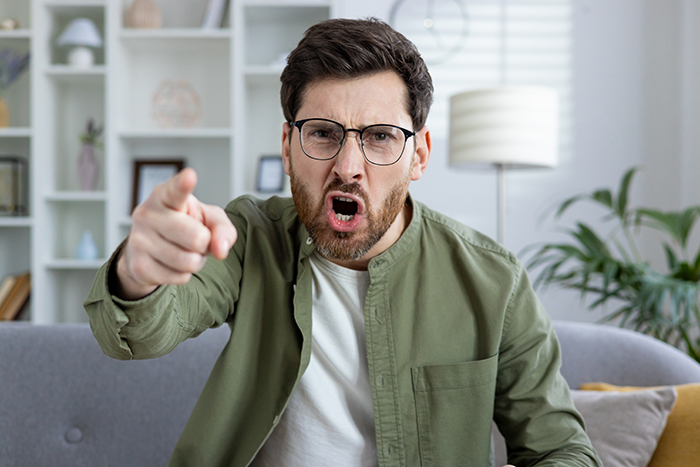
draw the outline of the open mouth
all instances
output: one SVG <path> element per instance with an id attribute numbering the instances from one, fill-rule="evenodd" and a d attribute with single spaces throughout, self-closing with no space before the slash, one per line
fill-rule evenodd
<path id="1" fill-rule="evenodd" d="M 358 206 L 357 202 L 347 197 L 338 196 L 333 198 L 332 203 L 333 211 L 335 212 L 335 216 L 338 220 L 347 222 L 352 220 L 358 211 Z"/>

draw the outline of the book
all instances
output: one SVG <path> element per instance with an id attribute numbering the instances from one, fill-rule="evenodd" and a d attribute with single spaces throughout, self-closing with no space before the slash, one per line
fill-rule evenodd
<path id="1" fill-rule="evenodd" d="M 209 0 L 205 12 L 202 23 L 202 28 L 219 28 L 222 24 L 224 16 L 224 12 L 226 9 L 227 0 Z"/>
<path id="2" fill-rule="evenodd" d="M 31 277 L 29 272 L 15 276 L 16 280 L 10 292 L 0 306 L 0 321 L 10 321 L 16 319 L 19 314 L 23 309 L 29 298 L 31 287 Z"/>
<path id="3" fill-rule="evenodd" d="M 0 306 L 1 306 L 9 294 L 16 283 L 17 277 L 12 275 L 9 275 L 4 279 L 0 285 Z"/>

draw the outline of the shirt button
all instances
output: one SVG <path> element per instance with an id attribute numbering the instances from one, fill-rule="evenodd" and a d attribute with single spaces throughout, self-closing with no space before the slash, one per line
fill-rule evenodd
<path id="1" fill-rule="evenodd" d="M 313 241 L 311 237 L 308 237 L 306 240 L 306 244 L 309 245 L 313 244 Z"/>

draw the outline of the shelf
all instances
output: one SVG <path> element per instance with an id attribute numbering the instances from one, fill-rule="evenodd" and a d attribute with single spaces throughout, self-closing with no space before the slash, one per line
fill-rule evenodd
<path id="1" fill-rule="evenodd" d="M 0 228 L 9 227 L 31 227 L 33 223 L 32 217 L 22 216 L 0 216 Z"/>
<path id="2" fill-rule="evenodd" d="M 181 28 L 179 29 L 137 30 L 126 30 L 120 36 L 122 44 L 128 49 L 140 52 L 154 52 L 171 51 L 183 53 L 202 51 L 212 48 L 219 48 L 221 53 L 225 53 L 230 43 L 231 33 L 225 29 L 218 29 L 214 30 L 208 29 Z"/>
<path id="3" fill-rule="evenodd" d="M 139 41 L 144 40 L 148 41 L 152 40 L 177 39 L 197 40 L 201 39 L 205 40 L 210 39 L 230 39 L 231 35 L 231 30 L 224 28 L 214 29 L 192 28 L 172 28 L 150 29 L 134 29 L 124 28 L 120 34 L 121 39 L 127 41 Z"/>
<path id="4" fill-rule="evenodd" d="M 0 39 L 31 39 L 31 30 L 27 29 L 18 29 L 16 30 L 0 30 Z"/>
<path id="5" fill-rule="evenodd" d="M 54 259 L 45 263 L 46 269 L 61 270 L 98 270 L 108 259 L 101 259 L 88 261 L 76 259 Z"/>
<path id="6" fill-rule="evenodd" d="M 46 196 L 46 201 L 53 202 L 104 202 L 107 198 L 107 193 L 103 191 L 57 191 Z"/>
<path id="7" fill-rule="evenodd" d="M 223 139 L 230 138 L 232 134 L 231 128 L 177 128 L 175 129 L 145 130 L 130 130 L 121 132 L 120 137 L 127 140 L 132 139 L 193 139 L 200 138 L 204 139 L 215 138 Z"/>
<path id="8" fill-rule="evenodd" d="M 46 75 L 60 81 L 72 82 L 85 81 L 92 81 L 104 79 L 106 72 L 106 67 L 103 65 L 97 65 L 87 69 L 79 69 L 66 65 L 52 65 L 45 70 Z"/>
<path id="9" fill-rule="evenodd" d="M 102 8 L 106 6 L 106 0 L 45 0 L 45 6 L 50 9 L 79 8 Z"/>
<path id="10" fill-rule="evenodd" d="M 0 138 L 26 138 L 32 136 L 32 129 L 27 127 L 13 127 L 15 128 L 9 127 L 11 128 L 0 128 Z"/>

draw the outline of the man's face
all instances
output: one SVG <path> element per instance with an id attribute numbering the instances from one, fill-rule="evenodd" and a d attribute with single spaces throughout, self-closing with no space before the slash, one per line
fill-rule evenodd
<path id="1" fill-rule="evenodd" d="M 333 159 L 326 161 L 313 160 L 305 155 L 301 148 L 298 128 L 289 135 L 289 125 L 285 123 L 283 130 L 283 158 L 286 172 L 290 177 L 293 197 L 300 219 L 307 228 L 319 252 L 326 258 L 349 267 L 364 268 L 371 258 L 382 252 L 397 241 L 410 219 L 410 211 L 404 206 L 410 181 L 419 179 L 427 164 L 430 151 L 430 140 L 427 128 L 422 129 L 416 136 L 408 139 L 403 155 L 396 164 L 388 166 L 375 166 L 366 161 L 361 150 L 357 132 L 348 132 L 340 153 Z M 320 80 L 308 86 L 295 119 L 322 118 L 332 120 L 348 128 L 361 129 L 374 124 L 391 124 L 412 130 L 411 119 L 405 107 L 406 88 L 400 77 L 394 72 L 383 72 L 350 80 L 330 79 Z"/>

